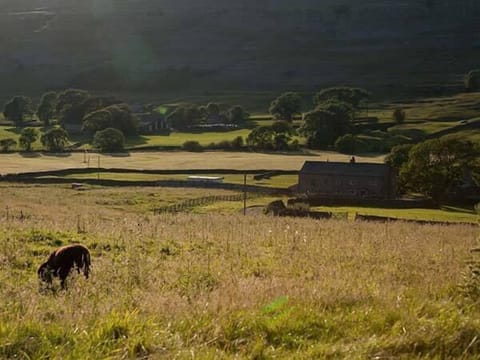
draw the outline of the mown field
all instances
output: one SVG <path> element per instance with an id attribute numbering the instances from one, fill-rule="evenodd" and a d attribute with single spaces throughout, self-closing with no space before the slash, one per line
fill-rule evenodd
<path id="1" fill-rule="evenodd" d="M 305 161 L 338 161 L 345 162 L 349 160 L 349 156 L 333 152 L 313 152 L 309 154 L 269 154 L 249 152 L 223 152 L 217 151 L 198 153 L 176 151 L 174 152 L 136 152 L 113 154 L 82 153 L 50 154 L 43 153 L 25 154 L 12 153 L 8 154 L 0 154 L 0 174 L 75 168 L 97 168 L 100 159 L 100 167 L 107 168 L 183 170 L 194 169 L 236 169 L 241 170 L 252 169 L 300 170 Z M 360 156 L 356 157 L 358 161 L 379 163 L 383 162 L 384 156 Z"/>
<path id="2" fill-rule="evenodd" d="M 206 194 L 205 190 L 111 189 L 93 187 L 85 191 L 74 191 L 68 188 L 1 184 L 0 191 L 3 207 L 0 212 L 0 358 L 35 359 L 118 359 L 124 358 L 213 359 L 384 359 L 388 358 L 411 359 L 477 359 L 480 351 L 480 313 L 478 293 L 465 290 L 476 281 L 465 263 L 472 257 L 471 249 L 479 246 L 479 227 L 463 225 L 443 226 L 399 223 L 379 224 L 333 220 L 313 220 L 220 214 L 216 212 L 153 216 L 145 209 L 148 203 L 163 204 Z M 88 280 L 75 276 L 70 279 L 67 291 L 43 289 L 38 282 L 35 270 L 55 247 L 70 242 L 84 242 L 92 252 L 92 277 Z"/>

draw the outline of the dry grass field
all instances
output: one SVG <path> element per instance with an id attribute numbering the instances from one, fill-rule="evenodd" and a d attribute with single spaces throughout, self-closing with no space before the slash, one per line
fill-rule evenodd
<path id="1" fill-rule="evenodd" d="M 461 291 L 462 286 L 476 283 L 466 264 L 480 240 L 479 227 L 462 225 L 448 226 L 430 225 L 357 223 L 335 220 L 315 220 L 216 214 L 186 214 L 153 216 L 137 210 L 150 200 L 169 202 L 203 195 L 204 190 L 167 189 L 157 197 L 150 189 L 114 189 L 94 188 L 84 192 L 17 185 L 1 185 L 2 204 L 10 206 L 0 210 L 0 358 L 33 359 L 322 359 L 477 359 L 480 352 L 480 309 L 478 293 Z M 88 280 L 73 276 L 66 291 L 41 288 L 35 275 L 37 267 L 55 247 L 70 242 L 83 242 L 92 252 L 92 277 Z"/>
<path id="2" fill-rule="evenodd" d="M 304 162 L 308 160 L 315 161 L 341 161 L 345 162 L 349 161 L 349 156 L 333 152 L 316 152 L 311 155 L 291 155 L 237 152 L 206 152 L 202 153 L 180 152 L 133 152 L 126 154 L 103 154 L 91 153 L 87 156 L 83 153 L 69 153 L 64 155 L 54 156 L 49 154 L 35 153 L 27 155 L 15 154 L 0 154 L 0 174 L 10 173 L 29 172 L 70 168 L 98 167 L 98 158 L 100 158 L 100 167 L 107 168 L 148 169 L 240 169 L 253 169 L 300 170 Z M 383 162 L 383 155 L 373 157 L 357 157 L 357 161 L 372 162 Z"/>

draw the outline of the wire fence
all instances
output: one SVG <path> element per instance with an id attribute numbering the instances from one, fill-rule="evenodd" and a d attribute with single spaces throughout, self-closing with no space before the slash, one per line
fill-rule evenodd
<path id="1" fill-rule="evenodd" d="M 203 206 L 211 204 L 218 202 L 236 202 L 246 200 L 245 195 L 249 199 L 260 196 L 262 194 L 248 194 L 248 196 L 245 194 L 233 194 L 231 195 L 214 195 L 191 199 L 176 203 L 172 205 L 161 207 L 154 209 L 154 214 L 156 215 L 164 213 L 173 213 L 184 212 L 198 206 Z"/>

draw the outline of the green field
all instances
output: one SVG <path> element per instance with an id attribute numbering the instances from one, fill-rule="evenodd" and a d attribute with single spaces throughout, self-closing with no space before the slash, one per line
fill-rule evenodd
<path id="1" fill-rule="evenodd" d="M 479 246 L 478 228 L 470 225 L 420 225 L 403 223 L 379 224 L 341 220 L 318 220 L 269 217 L 259 212 L 240 215 L 240 201 L 236 211 L 220 213 L 214 204 L 185 214 L 153 216 L 150 209 L 190 198 L 230 192 L 196 189 L 122 188 L 91 187 L 83 191 L 73 190 L 66 186 L 32 186 L 1 183 L 0 196 L 8 208 L 0 209 L 0 358 L 11 359 L 310 359 L 477 359 L 480 351 L 480 311 L 474 286 L 478 280 L 465 262 L 472 259 L 471 249 Z M 39 283 L 36 272 L 38 267 L 57 246 L 79 241 L 91 250 L 92 272 L 88 281 L 75 273 L 68 279 L 66 291 L 60 290 L 57 282 L 51 289 Z M 251 199 L 248 204 L 256 204 L 263 199 Z"/>
<path id="2" fill-rule="evenodd" d="M 185 142 L 191 140 L 198 141 L 201 145 L 206 146 L 212 143 L 217 143 L 223 141 L 230 141 L 239 136 L 243 137 L 245 140 L 251 130 L 245 129 L 225 132 L 188 133 L 174 132 L 167 136 L 158 136 L 154 135 L 150 136 L 140 136 L 133 138 L 128 138 L 126 145 L 127 149 L 132 149 L 136 147 L 149 146 L 163 146 L 172 147 L 170 146 L 180 147 Z"/>

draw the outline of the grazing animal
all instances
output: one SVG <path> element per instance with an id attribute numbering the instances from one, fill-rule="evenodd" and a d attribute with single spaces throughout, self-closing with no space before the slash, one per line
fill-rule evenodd
<path id="1" fill-rule="evenodd" d="M 37 272 L 40 279 L 46 283 L 51 284 L 55 276 L 60 278 L 62 288 L 64 289 L 66 279 L 73 267 L 76 267 L 79 274 L 82 269 L 85 277 L 88 279 L 89 275 L 91 262 L 89 250 L 85 246 L 78 244 L 74 244 L 61 247 L 51 253 L 47 261 L 40 266 Z"/>

